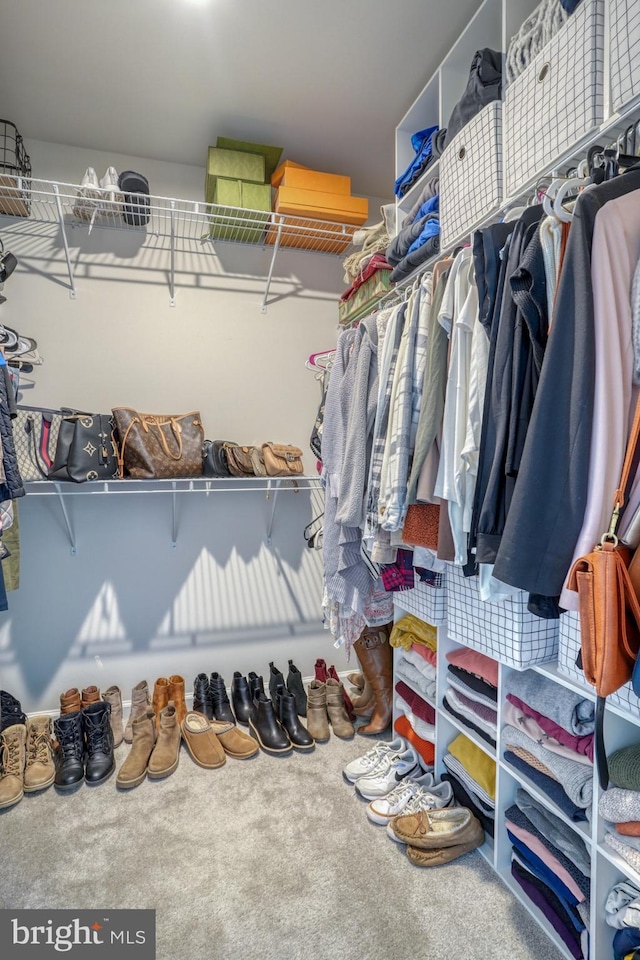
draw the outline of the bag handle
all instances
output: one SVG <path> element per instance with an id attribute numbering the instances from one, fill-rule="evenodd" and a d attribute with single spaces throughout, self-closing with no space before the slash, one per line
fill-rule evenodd
<path id="1" fill-rule="evenodd" d="M 170 422 L 173 434 L 178 444 L 178 452 L 177 456 L 170 451 L 162 426 L 155 418 L 147 420 L 143 418 L 142 423 L 143 427 L 147 433 L 150 426 L 156 426 L 161 445 L 167 457 L 175 461 L 181 460 L 183 456 L 183 445 L 181 427 L 175 418 L 171 418 Z"/>
<path id="2" fill-rule="evenodd" d="M 614 505 L 609 529 L 602 539 L 612 539 L 616 537 L 616 532 L 621 515 L 630 493 L 637 469 L 640 452 L 640 393 L 636 405 L 632 428 L 629 436 L 619 485 L 614 497 Z"/>

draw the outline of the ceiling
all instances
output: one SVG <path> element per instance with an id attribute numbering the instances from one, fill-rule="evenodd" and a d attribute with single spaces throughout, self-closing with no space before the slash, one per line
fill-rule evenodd
<path id="1" fill-rule="evenodd" d="M 221 135 L 283 145 L 289 158 L 327 171 L 351 174 L 354 193 L 391 197 L 394 177 L 394 128 L 480 3 L 475 0 L 304 0 L 56 0 L 4 0 L 0 38 L 0 84 L 3 118 L 14 121 L 27 142 L 31 138 L 143 157 L 204 166 L 207 145 Z"/>

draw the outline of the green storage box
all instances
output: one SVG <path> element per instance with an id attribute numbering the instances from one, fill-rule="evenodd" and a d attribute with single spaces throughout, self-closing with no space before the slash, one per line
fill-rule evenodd
<path id="1" fill-rule="evenodd" d="M 225 149 L 218 147 L 209 147 L 207 165 L 205 185 L 205 200 L 209 203 L 215 202 L 214 198 L 216 181 L 220 177 L 248 181 L 258 184 L 265 184 L 265 157 L 259 154 Z"/>
<path id="2" fill-rule="evenodd" d="M 210 236 L 215 239 L 236 241 L 246 243 L 260 243 L 271 214 L 271 188 L 269 184 L 258 184 L 236 179 L 217 177 L 215 184 L 213 202 L 223 209 L 215 210 L 215 220 L 211 225 Z M 247 220 L 246 226 L 242 221 Z M 228 215 L 230 220 L 224 219 Z"/>
<path id="3" fill-rule="evenodd" d="M 283 151 L 282 147 L 273 146 L 262 144 L 238 140 L 224 137 L 217 137 L 216 146 L 224 149 L 256 154 L 263 156 L 265 161 L 265 176 L 263 182 L 270 182 L 272 175 L 278 166 Z M 248 178 L 242 177 L 242 179 L 250 179 Z"/>

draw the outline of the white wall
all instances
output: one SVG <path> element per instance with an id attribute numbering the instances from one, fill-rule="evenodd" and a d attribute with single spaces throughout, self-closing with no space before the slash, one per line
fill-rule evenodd
<path id="1" fill-rule="evenodd" d="M 264 671 L 271 658 L 284 670 L 288 656 L 308 675 L 316 656 L 338 657 L 321 625 L 321 556 L 307 551 L 301 533 L 314 511 L 308 492 L 280 496 L 271 548 L 264 543 L 270 507 L 261 493 L 180 496 L 178 548 L 171 549 L 171 496 L 79 496 L 67 501 L 79 544 L 73 558 L 56 498 L 29 496 L 21 501 L 22 579 L 20 591 L 9 595 L 10 611 L 0 615 L 0 686 L 18 695 L 27 711 L 55 708 L 60 690 L 93 682 L 120 685 L 126 698 L 138 679 L 183 672 L 189 684 L 198 670 L 220 670 L 229 682 L 234 669 Z M 259 310 L 271 251 L 256 247 L 182 242 L 177 260 L 176 307 L 170 308 L 167 280 L 168 254 L 164 241 L 113 230 L 68 229 L 76 273 L 78 299 L 70 300 L 60 232 L 55 225 L 0 220 L 0 235 L 21 265 L 5 286 L 6 304 L 0 307 L 0 321 L 36 339 L 46 363 L 23 381 L 22 402 L 46 406 L 68 406 L 104 412 L 117 405 L 130 405 L 149 412 L 201 411 L 207 436 L 251 443 L 268 439 L 298 444 L 305 451 L 305 473 L 315 473 L 308 440 L 320 396 L 318 383 L 304 365 L 305 357 L 336 342 L 337 297 L 343 288 L 341 259 L 284 250 L 277 260 L 268 313 Z M 109 164 L 146 173 L 154 194 L 201 200 L 205 170 L 30 141 L 34 177 L 78 182 L 89 164 L 101 175 Z"/>

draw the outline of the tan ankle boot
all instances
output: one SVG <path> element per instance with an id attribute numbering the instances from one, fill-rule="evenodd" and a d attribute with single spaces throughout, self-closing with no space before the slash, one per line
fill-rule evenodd
<path id="1" fill-rule="evenodd" d="M 174 704 L 170 702 L 160 713 L 160 725 L 156 742 L 150 758 L 147 771 L 150 778 L 157 779 L 169 776 L 178 766 L 181 741 L 181 729 L 177 722 L 177 712 Z"/>
<path id="2" fill-rule="evenodd" d="M 55 766 L 53 758 L 52 741 L 53 724 L 51 718 L 47 716 L 29 717 L 26 726 L 26 760 L 24 778 L 24 791 L 28 793 L 35 792 L 50 786 L 55 780 Z"/>
<path id="3" fill-rule="evenodd" d="M 330 677 L 326 682 L 326 710 L 335 736 L 344 739 L 349 739 L 353 737 L 355 732 L 354 727 L 347 714 L 344 701 L 343 683 Z"/>
<path id="4" fill-rule="evenodd" d="M 98 702 L 101 700 L 100 690 L 97 686 L 93 685 L 83 689 L 81 703 L 83 709 L 90 704 Z"/>
<path id="5" fill-rule="evenodd" d="M 2 773 L 0 773 L 0 809 L 12 806 L 23 798 L 24 790 L 24 772 L 26 757 L 26 728 L 24 724 L 15 724 L 5 729 L 0 736 L 0 756 Z"/>
<path id="6" fill-rule="evenodd" d="M 151 704 L 148 685 L 145 679 L 132 688 L 132 692 L 130 714 L 124 732 L 124 740 L 128 743 L 132 742 L 133 735 L 132 724 L 135 719 L 145 716 L 147 709 Z"/>
<path id="7" fill-rule="evenodd" d="M 185 681 L 183 677 L 179 675 L 173 675 L 169 677 L 168 697 L 170 701 L 173 701 L 176 711 L 178 724 L 180 727 L 186 715 L 187 709 L 185 699 Z"/>
<path id="8" fill-rule="evenodd" d="M 311 737 L 317 742 L 326 742 L 330 737 L 330 731 L 327 713 L 326 684 L 314 679 L 309 685 L 307 693 L 307 729 Z"/>
<path id="9" fill-rule="evenodd" d="M 82 708 L 81 696 L 78 688 L 71 688 L 60 695 L 60 714 L 66 714 L 78 711 Z"/>
<path id="10" fill-rule="evenodd" d="M 137 716 L 132 722 L 132 747 L 118 773 L 116 783 L 119 788 L 126 789 L 136 787 L 146 778 L 150 756 L 153 751 L 156 740 L 155 725 L 155 715 L 153 709 L 148 705 L 143 713 Z"/>
<path id="11" fill-rule="evenodd" d="M 160 716 L 161 712 L 169 703 L 168 689 L 169 685 L 169 680 L 164 677 L 160 677 L 155 680 L 152 703 L 156 719 L 156 733 L 159 733 L 160 723 Z"/>
<path id="12" fill-rule="evenodd" d="M 111 686 L 104 692 L 103 699 L 111 705 L 110 722 L 114 740 L 114 747 L 118 747 L 122 742 L 124 737 L 123 730 L 123 716 L 121 692 L 119 687 L 115 686 Z"/>

